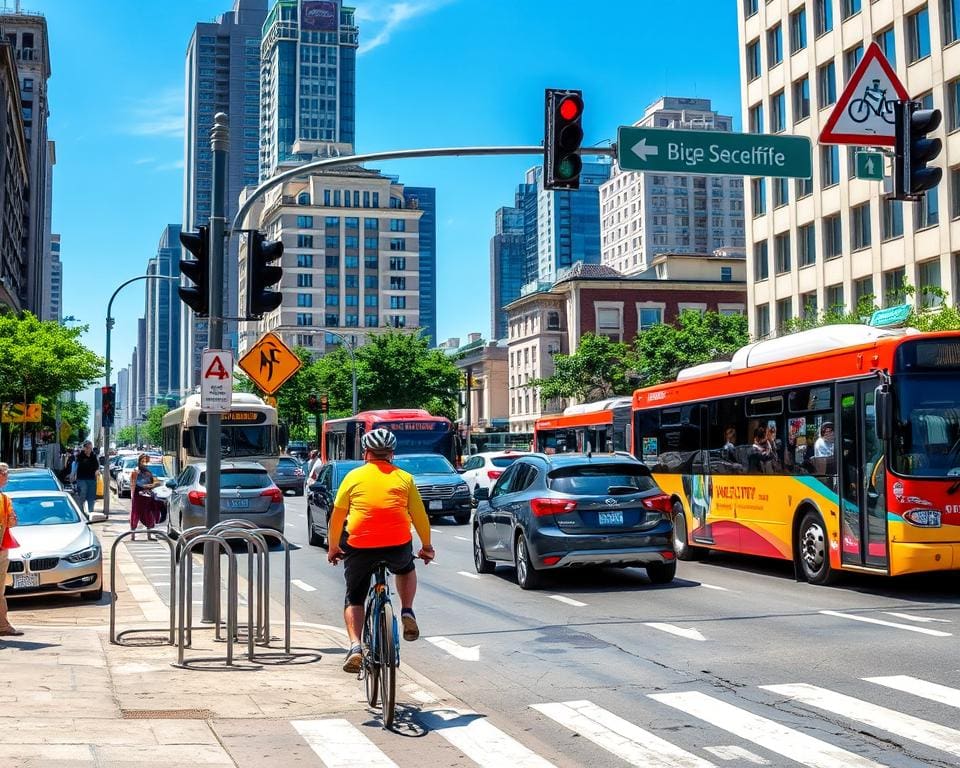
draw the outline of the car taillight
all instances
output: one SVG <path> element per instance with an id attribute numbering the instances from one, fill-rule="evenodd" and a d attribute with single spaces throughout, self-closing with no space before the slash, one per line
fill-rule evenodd
<path id="1" fill-rule="evenodd" d="M 203 506 L 205 503 L 206 492 L 201 490 L 191 490 L 188 494 L 188 499 L 191 504 Z"/>
<path id="2" fill-rule="evenodd" d="M 562 499 L 544 498 L 534 498 L 530 502 L 532 512 L 534 516 L 539 517 L 551 515 L 570 513 L 575 510 L 577 505 L 575 501 Z"/>
<path id="3" fill-rule="evenodd" d="M 279 488 L 275 486 L 266 489 L 260 493 L 260 496 L 270 497 L 272 503 L 279 503 L 283 501 L 283 495 Z"/>
<path id="4" fill-rule="evenodd" d="M 490 480 L 494 480 L 498 478 L 503 474 L 502 470 L 488 470 L 487 475 Z"/>
<path id="5" fill-rule="evenodd" d="M 642 500 L 642 505 L 648 509 L 666 513 L 672 513 L 672 504 L 670 496 L 666 494 L 658 494 L 658 495 L 647 497 Z"/>

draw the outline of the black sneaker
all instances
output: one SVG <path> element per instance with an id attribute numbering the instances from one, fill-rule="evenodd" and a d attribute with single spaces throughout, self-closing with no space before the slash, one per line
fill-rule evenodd
<path id="1" fill-rule="evenodd" d="M 359 644 L 350 646 L 347 656 L 342 668 L 344 672 L 355 674 L 359 673 L 362 661 L 362 653 L 361 646 Z"/>

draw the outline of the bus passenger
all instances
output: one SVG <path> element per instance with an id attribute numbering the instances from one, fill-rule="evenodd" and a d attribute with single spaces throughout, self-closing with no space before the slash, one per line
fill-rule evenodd
<path id="1" fill-rule="evenodd" d="M 832 422 L 823 422 L 820 428 L 820 437 L 815 441 L 814 448 L 814 457 L 832 457 L 834 454 L 834 430 Z"/>
<path id="2" fill-rule="evenodd" d="M 757 426 L 754 431 L 754 440 L 748 458 L 748 464 L 750 472 L 755 473 L 771 473 L 772 469 L 771 465 L 774 455 L 770 446 L 766 439 L 767 429 L 762 426 Z"/>

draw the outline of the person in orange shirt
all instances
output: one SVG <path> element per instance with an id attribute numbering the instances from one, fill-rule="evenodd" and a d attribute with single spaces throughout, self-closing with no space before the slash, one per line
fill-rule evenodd
<path id="1" fill-rule="evenodd" d="M 379 428 L 366 433 L 361 441 L 366 464 L 350 471 L 343 479 L 335 500 L 328 531 L 328 561 L 334 565 L 343 558 L 346 587 L 344 618 L 350 646 L 343 668 L 347 673 L 358 673 L 361 663 L 361 638 L 365 597 L 377 563 L 384 560 L 396 578 L 396 587 L 401 603 L 401 616 L 404 640 L 413 641 L 419 637 L 419 629 L 413 608 L 417 585 L 410 527 L 412 523 L 421 541 L 418 557 L 428 563 L 436 557 L 431 542 L 429 520 L 412 475 L 391 464 L 397 440 L 394 434 L 385 429 Z"/>
<path id="2" fill-rule="evenodd" d="M 5 546 L 8 542 L 7 529 L 16 526 L 18 523 L 11 500 L 2 491 L 8 480 L 9 466 L 5 463 L 0 462 L 0 577 L 5 581 L 0 581 L 0 636 L 21 636 L 23 632 L 14 628 L 9 622 L 7 614 L 7 602 L 5 596 L 5 582 L 9 561 L 9 549 Z"/>

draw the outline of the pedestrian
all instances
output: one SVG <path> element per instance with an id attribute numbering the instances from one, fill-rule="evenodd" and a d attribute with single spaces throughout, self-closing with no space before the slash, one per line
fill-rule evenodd
<path id="1" fill-rule="evenodd" d="M 93 443 L 88 440 L 83 443 L 82 449 L 77 455 L 74 464 L 71 480 L 76 482 L 81 510 L 86 508 L 89 517 L 94 514 L 95 501 L 96 497 L 97 479 L 100 474 L 100 466 L 98 458 L 93 452 Z"/>
<path id="2" fill-rule="evenodd" d="M 9 465 L 0 461 L 0 575 L 5 578 L 9 563 L 9 549 L 14 548 L 18 545 L 8 530 L 18 524 L 11 500 L 2 491 L 8 481 Z M 5 584 L 0 583 L 0 636 L 21 636 L 23 632 L 14 628 L 9 622 L 7 614 L 7 604 L 5 596 Z"/>
<path id="3" fill-rule="evenodd" d="M 141 522 L 148 530 L 152 530 L 157 523 L 156 506 L 156 501 L 153 489 L 160 484 L 149 468 L 149 456 L 143 452 L 138 458 L 137 468 L 132 471 L 130 482 L 131 490 L 131 515 L 130 522 L 131 530 L 136 530 Z"/>

